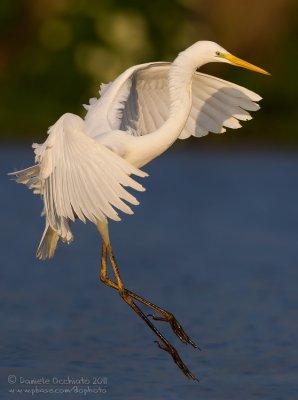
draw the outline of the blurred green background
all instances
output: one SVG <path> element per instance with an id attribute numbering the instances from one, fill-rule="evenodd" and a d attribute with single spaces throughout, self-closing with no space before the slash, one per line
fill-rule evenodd
<path id="1" fill-rule="evenodd" d="M 267 77 L 221 64 L 205 66 L 204 70 L 235 82 L 256 91 L 264 98 L 261 111 L 256 114 L 254 120 L 245 124 L 245 128 L 240 131 L 231 131 L 222 138 L 217 135 L 210 135 L 195 143 L 252 143 L 261 146 L 298 146 L 298 138 L 295 123 L 298 82 L 296 75 L 298 24 L 298 1 L 292 0 L 176 0 L 150 1 L 128 0 L 0 0 L 1 31 L 0 58 L 1 103 L 0 107 L 1 139 L 7 141 L 18 139 L 43 141 L 47 129 L 62 113 L 71 112 L 84 116 L 84 111 L 81 105 L 96 95 L 101 82 L 109 82 L 130 65 L 151 61 L 172 61 L 179 52 L 198 40 L 214 40 L 234 54 L 270 71 L 273 77 Z"/>

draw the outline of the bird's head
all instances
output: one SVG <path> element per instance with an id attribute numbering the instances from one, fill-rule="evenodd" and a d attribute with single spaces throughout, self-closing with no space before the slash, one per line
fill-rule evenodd
<path id="1" fill-rule="evenodd" d="M 197 56 L 200 61 L 200 65 L 211 62 L 223 62 L 227 63 L 244 68 L 263 74 L 270 75 L 267 71 L 256 66 L 233 55 L 216 43 L 211 41 L 199 41 L 188 49 L 192 49 L 192 56 L 198 55 Z"/>

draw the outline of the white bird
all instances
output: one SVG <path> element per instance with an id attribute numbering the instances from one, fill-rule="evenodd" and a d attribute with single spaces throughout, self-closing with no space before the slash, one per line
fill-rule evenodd
<path id="1" fill-rule="evenodd" d="M 116 209 L 128 214 L 134 213 L 128 204 L 139 205 L 138 201 L 127 189 L 144 190 L 143 186 L 134 179 L 132 175 L 143 178 L 148 175 L 139 169 L 164 152 L 178 139 L 184 139 L 191 136 L 200 137 L 210 133 L 224 133 L 226 127 L 236 129 L 241 127 L 239 122 L 251 119 L 249 112 L 260 109 L 256 103 L 262 98 L 248 89 L 215 77 L 197 72 L 198 67 L 211 62 L 224 62 L 265 74 L 267 72 L 232 55 L 216 43 L 208 41 L 199 41 L 178 55 L 173 63 L 161 62 L 146 63 L 129 68 L 110 84 L 101 85 L 100 98 L 90 99 L 90 104 L 85 106 L 88 111 L 84 119 L 69 113 L 63 115 L 48 131 L 48 138 L 42 145 L 34 144 L 36 165 L 13 173 L 19 183 L 25 184 L 36 193 L 41 194 L 44 204 L 45 228 L 36 256 L 42 260 L 53 256 L 59 239 L 70 244 L 73 238 L 69 225 L 77 218 L 83 221 L 89 220 L 96 224 L 102 238 L 101 280 L 107 285 L 117 290 L 121 296 L 159 337 L 158 346 L 172 355 L 174 361 L 187 377 L 196 379 L 183 362 L 175 349 L 136 304 L 136 300 L 150 307 L 158 314 L 150 315 L 153 319 L 168 322 L 181 341 L 198 347 L 188 336 L 172 313 L 162 309 L 125 288 L 113 255 L 108 228 L 108 220 L 121 220 Z M 109 257 L 115 278 L 115 282 L 107 275 L 107 254 Z"/>

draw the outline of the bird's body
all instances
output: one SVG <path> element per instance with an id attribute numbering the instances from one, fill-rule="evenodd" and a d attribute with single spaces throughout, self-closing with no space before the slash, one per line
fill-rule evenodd
<path id="1" fill-rule="evenodd" d="M 138 191 L 144 190 L 142 185 L 135 180 L 132 175 L 143 177 L 147 175 L 141 168 L 168 149 L 178 138 L 183 139 L 192 136 L 201 137 L 211 132 L 222 133 L 226 127 L 234 129 L 241 127 L 238 120 L 247 120 L 251 118 L 247 111 L 256 111 L 259 107 L 255 102 L 260 100 L 260 96 L 242 87 L 214 77 L 196 72 L 197 68 L 208 62 L 226 62 L 245 67 L 262 73 L 266 72 L 233 56 L 216 43 L 204 41 L 197 43 L 178 55 L 173 63 L 149 63 L 131 67 L 123 73 L 113 82 L 107 85 L 101 85 L 101 98 L 91 99 L 84 119 L 72 114 L 64 114 L 49 130 L 47 140 L 41 145 L 34 145 L 37 165 L 15 173 L 19 181 L 43 196 L 46 227 L 36 255 L 41 259 L 52 257 L 59 238 L 68 243 L 73 239 L 69 224 L 77 218 L 94 222 L 103 237 L 102 280 L 119 291 L 126 302 L 139 314 L 161 339 L 160 347 L 171 353 L 175 361 L 186 375 L 193 377 L 182 362 L 173 353 L 173 347 L 161 336 L 152 323 L 137 310 L 132 298 L 147 304 L 152 304 L 124 288 L 112 252 L 108 230 L 108 219 L 119 220 L 117 209 L 131 215 L 132 211 L 128 204 L 137 205 L 139 201 L 125 188 L 132 188 Z M 170 322 L 174 331 L 182 341 L 193 344 L 176 320 L 169 321 L 168 313 L 154 305 L 153 309 L 163 315 L 163 320 Z M 107 277 L 105 263 L 107 252 L 111 261 L 117 284 L 113 282 Z"/>

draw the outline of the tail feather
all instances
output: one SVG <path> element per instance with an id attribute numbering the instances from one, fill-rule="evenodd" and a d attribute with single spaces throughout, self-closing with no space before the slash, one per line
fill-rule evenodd
<path id="1" fill-rule="evenodd" d="M 60 229 L 59 233 L 49 225 L 47 219 L 45 229 L 37 250 L 36 255 L 37 258 L 42 260 L 53 257 L 57 246 L 58 241 L 60 238 L 65 242 L 70 243 L 73 239 L 73 237 L 69 225 L 68 219 L 63 217 L 59 217 L 59 225 Z M 40 169 L 40 165 L 35 165 L 28 168 L 8 174 L 14 177 L 18 183 L 24 184 L 30 189 L 32 189 L 35 194 L 39 194 L 43 195 L 41 181 L 39 177 Z M 42 215 L 46 217 L 44 209 Z"/>
<path id="2" fill-rule="evenodd" d="M 48 258 L 52 258 L 54 255 L 57 245 L 59 239 L 59 235 L 52 229 L 48 223 L 46 223 L 46 226 L 42 237 L 40 242 L 36 253 L 36 257 L 39 259 L 44 260 Z"/>

